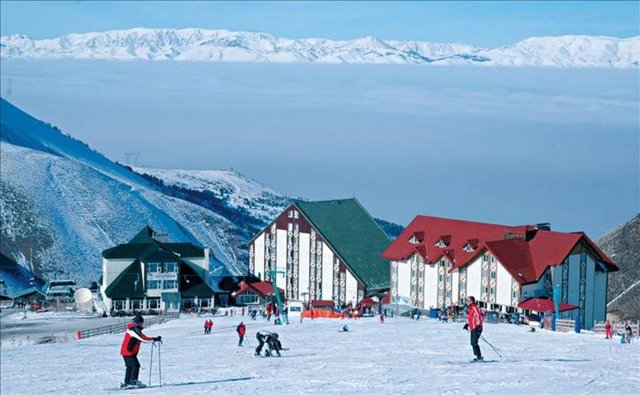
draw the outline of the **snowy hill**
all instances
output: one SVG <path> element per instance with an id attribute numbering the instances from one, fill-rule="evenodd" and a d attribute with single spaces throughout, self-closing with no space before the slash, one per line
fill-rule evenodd
<path id="1" fill-rule="evenodd" d="M 230 271 L 238 273 L 244 271 L 243 244 L 273 211 L 285 204 L 283 198 L 270 190 L 260 191 L 260 186 L 243 176 L 227 171 L 218 183 L 210 180 L 210 202 L 217 203 L 215 210 L 186 197 L 180 198 L 171 195 L 150 180 L 106 158 L 83 143 L 61 133 L 58 129 L 31 117 L 6 101 L 1 100 L 0 148 L 2 157 L 0 206 L 2 215 L 2 253 L 41 276 L 69 273 L 76 279 L 83 281 L 97 280 L 100 275 L 102 250 L 126 241 L 147 224 L 176 241 L 189 241 L 211 248 L 216 261 L 222 262 Z M 238 188 L 247 188 L 247 192 L 235 189 L 235 197 L 228 205 L 224 198 L 215 199 L 216 194 L 221 195 L 231 188 L 224 183 L 231 179 Z M 261 204 L 248 211 L 242 198 L 256 197 Z"/>
<path id="2" fill-rule="evenodd" d="M 224 267 L 232 273 L 244 273 L 246 269 L 246 242 L 290 203 L 292 198 L 278 193 L 234 171 L 131 168 L 115 163 L 82 142 L 65 135 L 57 128 L 33 118 L 8 102 L 0 98 L 0 153 L 2 157 L 0 184 L 1 241 L 0 252 L 38 277 L 69 276 L 82 282 L 96 281 L 101 273 L 101 251 L 127 241 L 147 224 L 159 232 L 168 234 L 171 241 L 188 241 L 211 248 L 213 258 L 211 269 L 217 271 Z M 381 226 L 392 236 L 400 233 L 400 226 L 378 219 Z M 18 280 L 27 285 L 29 273 Z"/>
<path id="3" fill-rule="evenodd" d="M 624 68 L 640 66 L 640 37 L 620 38 L 593 36 L 532 37 L 513 44 L 492 48 L 482 48 L 464 44 L 411 41 L 384 40 L 374 37 L 368 37 L 352 40 L 332 40 L 319 38 L 303 39 L 280 38 L 266 33 L 237 32 L 191 28 L 185 29 L 157 29 L 135 28 L 135 29 L 75 34 L 69 34 L 56 38 L 38 40 L 22 35 L 3 36 L 0 41 L 0 57 L 5 58 L 55 58 L 122 60 L 166 60 L 189 61 L 240 62 L 362 63 L 458 65 L 524 66 L 573 67 L 615 67 Z"/>
<path id="4" fill-rule="evenodd" d="M 204 192 L 209 191 L 217 198 L 226 201 L 229 206 L 247 210 L 253 217 L 258 218 L 266 222 L 274 218 L 290 203 L 291 199 L 262 185 L 235 171 L 211 170 L 186 170 L 134 167 L 133 170 L 137 173 L 151 176 L 163 181 L 167 185 L 183 188 L 188 190 Z"/>
<path id="5" fill-rule="evenodd" d="M 621 312 L 622 314 L 635 320 L 640 320 L 640 213 L 631 220 L 600 238 L 597 242 L 598 246 L 609 255 L 618 266 L 620 270 L 611 274 L 609 278 L 608 293 L 608 310 Z"/>

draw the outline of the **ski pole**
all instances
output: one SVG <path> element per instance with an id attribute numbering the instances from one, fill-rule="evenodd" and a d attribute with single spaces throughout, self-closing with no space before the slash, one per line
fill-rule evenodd
<path id="1" fill-rule="evenodd" d="M 159 342 L 158 347 L 158 357 L 159 375 L 159 385 L 162 386 L 162 376 L 161 357 L 161 342 Z"/>
<path id="2" fill-rule="evenodd" d="M 499 357 L 502 358 L 502 355 L 500 351 L 497 347 L 494 346 L 482 336 L 480 336 L 480 340 L 481 339 L 490 346 L 491 349 L 498 354 Z"/>
<path id="3" fill-rule="evenodd" d="M 153 355 L 154 351 L 155 343 L 152 343 L 151 354 L 150 360 L 149 377 L 148 385 L 151 385 L 151 375 L 152 371 Z"/>

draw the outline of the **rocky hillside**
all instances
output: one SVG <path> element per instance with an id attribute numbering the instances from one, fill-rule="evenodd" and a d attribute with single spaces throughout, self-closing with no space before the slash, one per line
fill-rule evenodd
<path id="1" fill-rule="evenodd" d="M 608 301 L 609 299 L 608 311 L 620 313 L 624 316 L 636 320 L 640 320 L 640 213 L 633 218 L 633 219 L 599 239 L 597 243 L 615 262 L 619 266 L 620 270 L 611 274 L 609 278 Z"/>

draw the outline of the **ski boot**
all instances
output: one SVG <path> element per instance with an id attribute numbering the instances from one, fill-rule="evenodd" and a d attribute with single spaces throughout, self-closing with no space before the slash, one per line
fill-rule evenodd
<path id="1" fill-rule="evenodd" d="M 138 380 L 132 380 L 132 385 L 134 385 L 136 389 L 137 388 L 145 388 L 147 387 L 146 384 L 145 384 Z"/>

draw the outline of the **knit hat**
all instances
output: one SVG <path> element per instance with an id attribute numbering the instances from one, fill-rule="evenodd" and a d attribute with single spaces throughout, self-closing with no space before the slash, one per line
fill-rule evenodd
<path id="1" fill-rule="evenodd" d="M 138 325 L 142 324 L 144 323 L 144 319 L 142 315 L 139 313 L 135 313 L 137 314 L 133 317 L 132 322 Z"/>

